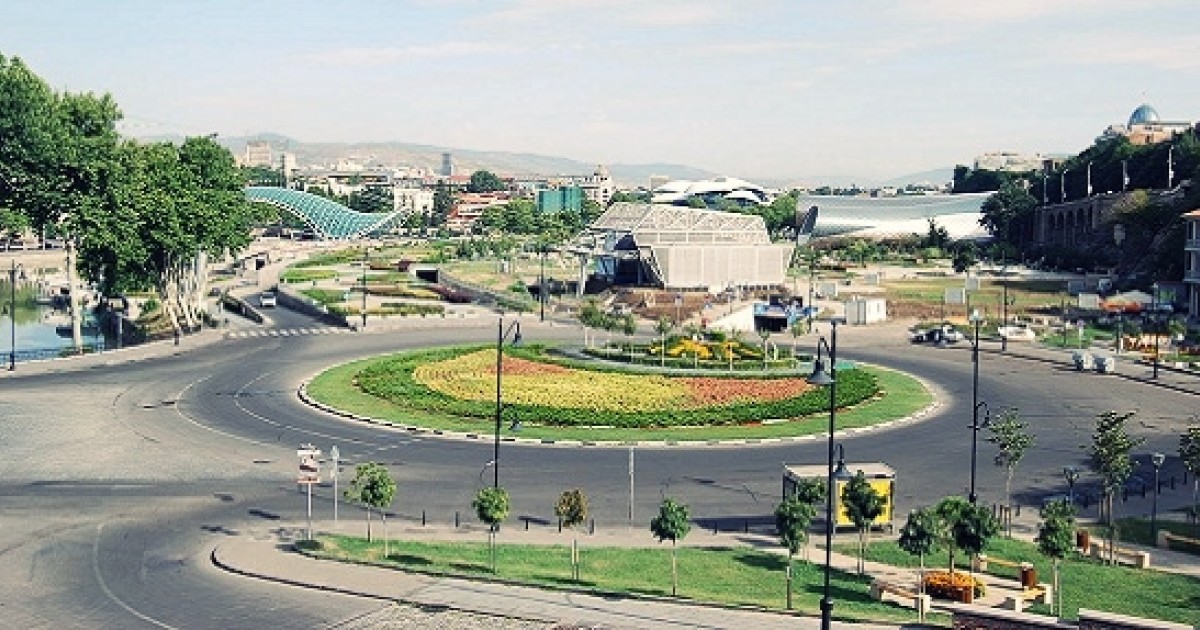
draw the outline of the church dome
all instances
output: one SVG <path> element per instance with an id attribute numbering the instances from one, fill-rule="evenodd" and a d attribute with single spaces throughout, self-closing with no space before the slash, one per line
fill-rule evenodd
<path id="1" fill-rule="evenodd" d="M 1142 103 L 1131 115 L 1128 124 L 1131 128 L 1133 125 L 1156 123 L 1160 121 L 1159 116 L 1156 110 L 1147 103 Z"/>

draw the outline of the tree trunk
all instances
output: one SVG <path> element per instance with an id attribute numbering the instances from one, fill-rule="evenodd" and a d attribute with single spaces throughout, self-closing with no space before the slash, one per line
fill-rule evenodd
<path id="1" fill-rule="evenodd" d="M 76 268 L 77 262 L 76 250 L 72 236 L 68 235 L 64 242 L 67 258 L 68 296 L 71 319 L 72 339 L 74 348 L 76 353 L 81 353 L 83 348 L 82 327 L 82 318 L 79 285 Z"/>
<path id="2" fill-rule="evenodd" d="M 918 594 L 924 595 L 925 591 L 925 586 L 924 579 L 925 575 L 924 554 L 919 554 L 919 575 Z"/>
<path id="3" fill-rule="evenodd" d="M 866 528 L 860 528 L 859 533 L 859 548 L 857 568 L 858 574 L 861 575 L 865 572 L 865 546 Z"/>
<path id="4" fill-rule="evenodd" d="M 1060 560 L 1056 557 L 1053 561 L 1053 569 L 1054 573 L 1053 580 L 1053 589 L 1058 601 L 1058 616 L 1061 618 L 1064 614 L 1062 602 L 1062 592 L 1060 588 L 1060 578 L 1059 580 Z"/>
<path id="5" fill-rule="evenodd" d="M 388 531 L 387 526 L 386 513 L 381 507 L 381 518 L 383 527 L 384 549 L 384 560 L 390 555 Z"/>
<path id="6" fill-rule="evenodd" d="M 671 559 L 672 565 L 672 595 L 673 597 L 677 595 L 677 572 L 676 549 L 676 544 L 674 540 L 672 543 Z"/>
<path id="7" fill-rule="evenodd" d="M 371 510 L 369 506 L 366 509 L 367 537 L 367 541 L 371 542 L 372 538 L 371 525 Z"/>

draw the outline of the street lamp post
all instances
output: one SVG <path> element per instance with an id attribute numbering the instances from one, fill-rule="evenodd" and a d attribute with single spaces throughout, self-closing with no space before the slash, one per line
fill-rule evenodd
<path id="1" fill-rule="evenodd" d="M 363 253 L 362 271 L 361 278 L 362 289 L 361 318 L 362 328 L 366 328 L 367 318 L 367 270 L 369 266 L 369 249 L 364 246 Z"/>
<path id="2" fill-rule="evenodd" d="M 1154 473 L 1155 485 L 1152 503 L 1151 526 L 1151 544 L 1157 544 L 1157 533 L 1157 509 L 1159 489 L 1159 480 L 1160 470 L 1165 460 L 1165 455 L 1160 452 L 1156 452 L 1151 455 L 1151 462 L 1154 468 Z"/>
<path id="3" fill-rule="evenodd" d="M 15 322 L 16 298 L 15 289 L 18 271 L 23 272 L 23 266 L 16 264 L 15 259 L 11 261 L 9 273 L 10 295 L 9 311 L 10 325 L 10 338 L 9 371 L 15 371 Z"/>
<path id="4" fill-rule="evenodd" d="M 973 414 L 971 427 L 973 432 L 971 460 L 971 473 L 969 498 L 970 504 L 975 504 L 977 499 L 976 486 L 977 436 L 980 429 L 987 426 L 990 421 L 990 410 L 986 403 L 978 400 L 979 378 L 979 342 L 980 329 L 983 319 L 977 310 L 972 312 L 969 318 L 974 327 L 972 347 L 973 376 L 972 383 L 972 396 Z M 988 412 L 984 423 L 980 425 L 978 412 L 981 406 Z"/>
<path id="5" fill-rule="evenodd" d="M 836 428 L 836 376 L 837 326 L 845 321 L 840 318 L 834 318 L 830 320 L 831 334 L 829 343 L 822 335 L 818 340 L 817 352 L 812 373 L 807 380 L 809 384 L 820 386 L 828 386 L 830 392 L 827 460 L 826 533 L 823 597 L 820 604 L 822 630 L 830 630 L 833 604 L 830 585 L 832 536 L 834 525 L 833 496 L 835 488 L 834 473 L 834 435 Z M 822 358 L 822 348 L 827 349 L 829 356 L 829 368 L 826 372 Z"/>
<path id="6" fill-rule="evenodd" d="M 1076 467 L 1072 466 L 1068 466 L 1063 469 L 1064 477 L 1068 485 L 1068 501 L 1070 505 L 1074 506 L 1074 487 L 1080 473 Z"/>
<path id="7" fill-rule="evenodd" d="M 1007 270 L 1006 265 L 1002 270 L 1003 275 L 1002 286 L 1003 293 L 1002 300 L 1002 326 L 1005 327 L 1004 334 L 1001 334 L 1001 351 L 1006 353 L 1008 342 L 1007 337 L 1010 330 L 1009 328 L 1010 324 L 1008 313 L 1009 299 L 1008 293 Z"/>
<path id="8" fill-rule="evenodd" d="M 499 488 L 499 458 L 500 436 L 502 413 L 502 397 L 503 343 L 511 332 L 513 336 L 512 344 L 517 345 L 521 340 L 520 321 L 513 321 L 506 330 L 502 315 L 498 322 L 498 332 L 496 350 L 496 387 L 495 410 L 495 432 L 493 466 L 494 480 L 494 488 Z M 513 427 L 518 425 L 514 420 Z"/>
<path id="9" fill-rule="evenodd" d="M 1154 353 L 1152 371 L 1152 378 L 1157 379 L 1159 370 L 1159 349 L 1160 345 L 1159 334 L 1159 307 L 1158 302 L 1159 286 L 1156 282 L 1151 285 L 1152 291 L 1152 307 L 1150 316 L 1154 331 L 1155 348 Z"/>
<path id="10" fill-rule="evenodd" d="M 545 274 L 545 268 L 547 251 L 544 244 L 540 248 L 540 260 L 539 291 L 540 313 L 539 321 L 545 322 L 546 291 Z"/>

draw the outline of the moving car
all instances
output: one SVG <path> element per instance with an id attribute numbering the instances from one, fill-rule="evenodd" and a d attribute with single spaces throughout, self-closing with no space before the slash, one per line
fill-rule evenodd
<path id="1" fill-rule="evenodd" d="M 943 341 L 949 343 L 956 343 L 965 339 L 964 334 L 948 324 L 944 324 L 940 326 L 928 329 L 914 329 L 910 334 L 910 341 L 913 343 L 938 343 Z"/>
<path id="2" fill-rule="evenodd" d="M 261 308 L 273 308 L 277 306 L 277 297 L 274 291 L 265 291 L 259 294 L 259 304 Z"/>

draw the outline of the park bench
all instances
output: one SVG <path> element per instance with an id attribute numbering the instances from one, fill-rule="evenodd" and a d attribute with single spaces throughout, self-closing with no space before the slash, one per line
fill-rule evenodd
<path id="1" fill-rule="evenodd" d="M 931 597 L 926 594 L 920 594 L 908 588 L 879 579 L 875 579 L 870 586 L 870 596 L 877 601 L 885 601 L 885 597 L 891 596 L 904 606 L 912 607 L 918 612 L 919 618 L 923 621 L 925 615 L 931 607 Z"/>
<path id="2" fill-rule="evenodd" d="M 1166 549 L 1170 549 L 1170 542 L 1174 541 L 1195 547 L 1200 549 L 1200 540 L 1173 533 L 1167 530 L 1159 529 L 1157 532 L 1156 547 Z"/>
<path id="3" fill-rule="evenodd" d="M 1113 556 L 1117 563 L 1131 566 L 1141 569 L 1146 569 L 1150 567 L 1150 554 L 1147 552 L 1117 547 Z M 1107 544 L 1103 541 L 1091 541 L 1090 555 L 1095 558 L 1105 560 L 1109 554 L 1109 549 Z"/>

